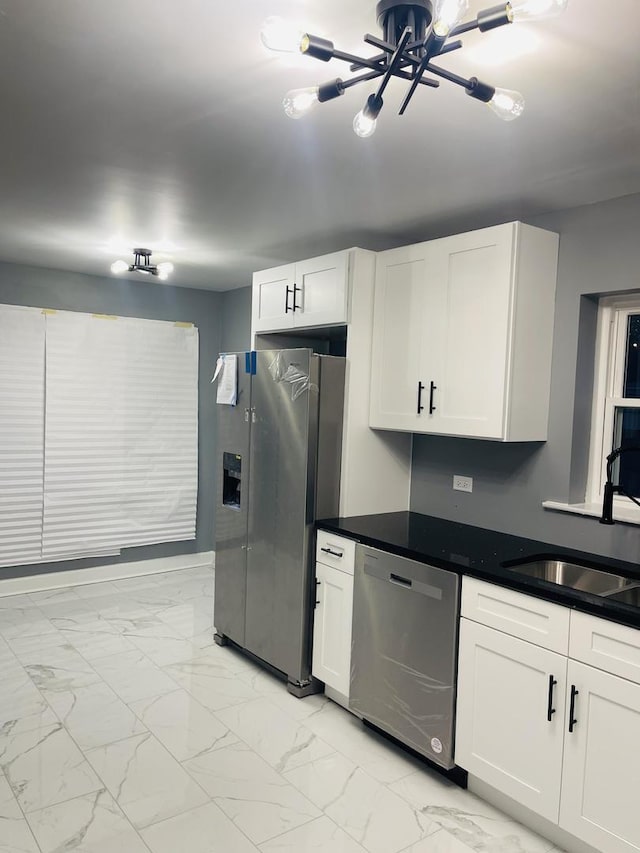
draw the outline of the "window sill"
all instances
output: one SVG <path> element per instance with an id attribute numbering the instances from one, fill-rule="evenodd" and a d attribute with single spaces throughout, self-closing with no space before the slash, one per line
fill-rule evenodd
<path id="1" fill-rule="evenodd" d="M 562 512 L 579 515 L 586 517 L 600 518 L 602 513 L 602 505 L 595 503 L 579 503 L 571 504 L 550 500 L 542 501 L 543 508 L 547 510 Z M 613 516 L 616 523 L 620 523 L 636 525 L 640 525 L 640 508 L 636 508 L 620 507 L 614 506 Z"/>

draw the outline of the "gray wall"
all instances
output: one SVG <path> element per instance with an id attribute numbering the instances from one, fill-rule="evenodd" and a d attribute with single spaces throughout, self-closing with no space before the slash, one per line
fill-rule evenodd
<path id="1" fill-rule="evenodd" d="M 547 443 L 506 445 L 491 442 L 417 435 L 414 440 L 411 498 L 411 510 L 638 562 L 640 558 L 640 528 L 628 525 L 602 526 L 596 520 L 543 510 L 542 500 L 583 501 L 590 425 L 597 296 L 633 289 L 640 290 L 640 194 L 530 219 L 530 223 L 561 234 L 556 306 L 549 429 Z M 473 476 L 475 489 L 471 495 L 452 491 L 452 474 Z"/>
<path id="2" fill-rule="evenodd" d="M 0 263 L 0 303 L 52 308 L 90 313 L 102 313 L 159 320 L 191 322 L 199 328 L 200 360 L 199 391 L 199 476 L 197 534 L 196 540 L 122 550 L 120 562 L 213 550 L 214 513 L 215 405 L 214 387 L 210 381 L 217 354 L 220 350 L 220 334 L 222 315 L 222 294 L 207 291 L 173 287 L 157 283 L 139 283 L 123 279 L 103 278 L 4 263 Z M 0 578 L 77 568 L 116 562 L 118 558 L 102 558 L 0 569 Z"/>
<path id="3" fill-rule="evenodd" d="M 251 307 L 252 287 L 248 286 L 243 288 L 224 292 L 220 294 L 222 311 L 221 352 L 249 351 L 251 344 Z"/>

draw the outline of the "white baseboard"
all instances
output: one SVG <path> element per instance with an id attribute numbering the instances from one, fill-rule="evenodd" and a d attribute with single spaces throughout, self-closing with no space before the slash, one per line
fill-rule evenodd
<path id="1" fill-rule="evenodd" d="M 66 570 L 4 579 L 0 578 L 0 597 L 12 595 L 60 588 L 155 574 L 214 565 L 214 551 L 196 553 L 124 563 L 116 563 L 73 570 Z"/>
<path id="2" fill-rule="evenodd" d="M 599 853 L 599 851 L 544 818 L 536 814 L 528 808 L 469 773 L 467 789 L 522 824 L 556 845 L 559 849 L 571 853 Z"/>

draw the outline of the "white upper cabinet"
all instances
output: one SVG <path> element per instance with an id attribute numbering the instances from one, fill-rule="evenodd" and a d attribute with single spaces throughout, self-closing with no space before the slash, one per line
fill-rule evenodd
<path id="1" fill-rule="evenodd" d="M 255 273 L 253 277 L 252 320 L 252 334 L 290 330 L 294 328 L 312 328 L 321 326 L 346 324 L 348 320 L 349 251 L 344 251 Z"/>
<path id="2" fill-rule="evenodd" d="M 557 235 L 519 223 L 508 224 L 380 253 L 377 260 L 373 339 L 370 425 L 375 428 L 512 441 L 545 440 L 547 429 L 558 241 Z"/>
<path id="3" fill-rule="evenodd" d="M 432 337 L 439 334 L 439 324 L 433 321 L 439 311 L 438 298 L 442 293 L 431 284 L 432 246 L 429 242 L 387 251 L 378 255 L 376 268 L 372 362 L 371 401 L 370 426 L 421 432 L 424 412 L 428 413 L 430 389 L 424 386 L 427 371 L 428 353 Z"/>
<path id="4" fill-rule="evenodd" d="M 292 329 L 294 324 L 294 316 L 292 298 L 294 294 L 295 276 L 295 265 L 289 264 L 272 269 L 254 273 L 253 278 L 252 307 L 252 326 L 254 331 L 270 331 L 274 329 Z"/>

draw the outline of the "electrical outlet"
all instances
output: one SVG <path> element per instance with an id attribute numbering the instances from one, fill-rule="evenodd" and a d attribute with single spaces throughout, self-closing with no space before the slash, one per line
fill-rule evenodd
<path id="1" fill-rule="evenodd" d="M 473 490 L 473 478 L 459 475 L 453 475 L 453 489 L 456 490 L 471 493 Z"/>

